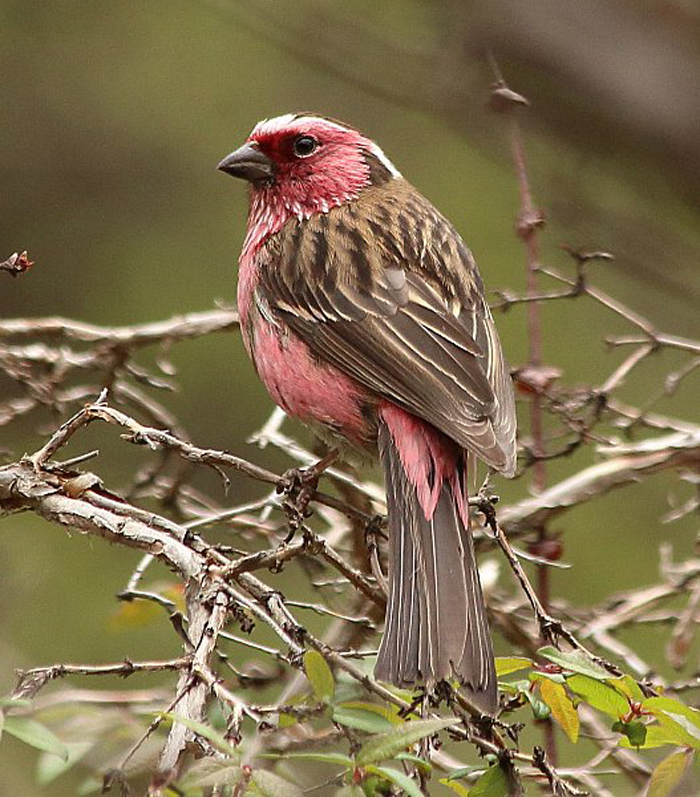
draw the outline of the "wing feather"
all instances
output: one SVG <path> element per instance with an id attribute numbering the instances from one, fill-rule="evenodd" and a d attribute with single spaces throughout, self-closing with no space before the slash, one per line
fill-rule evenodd
<path id="1" fill-rule="evenodd" d="M 353 206 L 340 206 L 319 217 L 290 221 L 275 237 L 261 270 L 258 290 L 277 318 L 303 339 L 317 357 L 351 376 L 377 397 L 389 400 L 429 422 L 494 467 L 512 473 L 515 459 L 515 412 L 511 380 L 474 260 L 455 229 L 422 197 L 402 179 L 392 180 L 392 195 L 384 188 L 366 189 Z M 382 235 L 377 235 L 376 218 L 382 219 Z"/>

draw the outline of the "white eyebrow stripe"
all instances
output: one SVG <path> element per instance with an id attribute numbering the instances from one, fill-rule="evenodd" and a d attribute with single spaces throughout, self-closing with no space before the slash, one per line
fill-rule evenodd
<path id="1" fill-rule="evenodd" d="M 322 117 L 310 116 L 298 116 L 292 121 L 301 125 L 320 125 L 334 129 L 347 131 L 351 129 L 338 123 L 326 119 Z"/>
<path id="2" fill-rule="evenodd" d="M 296 118 L 295 114 L 290 114 L 292 113 L 269 119 L 264 119 L 257 123 L 252 131 L 252 135 L 259 133 L 264 129 L 267 132 L 275 132 L 291 124 Z"/>
<path id="3" fill-rule="evenodd" d="M 307 116 L 288 113 L 275 118 L 262 120 L 255 127 L 251 134 L 252 138 L 258 134 L 273 134 L 281 130 L 290 128 L 294 130 L 298 128 L 302 130 L 305 126 L 312 126 L 324 127 L 338 130 L 349 131 L 353 129 L 321 117 L 315 116 Z M 402 174 L 385 154 L 381 147 L 358 132 L 362 145 L 378 159 L 394 178 L 401 178 Z"/>
<path id="4" fill-rule="evenodd" d="M 262 120 L 255 127 L 252 134 L 253 135 L 263 132 L 267 134 L 274 133 L 287 128 L 302 128 L 308 125 L 313 125 L 331 128 L 341 130 L 349 130 L 349 128 L 321 117 L 313 116 L 300 116 L 296 114 L 290 113 L 275 118 Z"/>
<path id="5" fill-rule="evenodd" d="M 385 167 L 392 175 L 395 178 L 401 178 L 402 176 L 401 172 L 397 169 L 391 161 L 385 154 L 379 145 L 370 140 L 369 150 Z"/>

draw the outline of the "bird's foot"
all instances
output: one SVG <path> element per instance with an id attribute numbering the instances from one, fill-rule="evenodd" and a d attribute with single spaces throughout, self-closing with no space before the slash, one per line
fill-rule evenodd
<path id="1" fill-rule="evenodd" d="M 398 715 L 400 717 L 405 718 L 414 713 L 420 713 L 421 716 L 425 715 L 423 710 L 428 696 L 428 690 L 424 687 L 418 687 L 409 705 L 404 707 L 399 710 Z"/>
<path id="2" fill-rule="evenodd" d="M 322 459 L 307 468 L 292 468 L 286 471 L 280 479 L 277 485 L 277 492 L 284 494 L 283 507 L 288 516 L 289 524 L 289 532 L 284 543 L 290 542 L 303 523 L 304 519 L 310 516 L 309 504 L 315 495 L 320 477 L 325 470 L 337 459 L 340 452 L 336 449 L 331 449 Z"/>
<path id="3" fill-rule="evenodd" d="M 496 506 L 500 500 L 498 495 L 488 493 L 487 491 L 481 490 L 477 495 L 470 499 L 470 507 L 483 515 L 484 520 L 483 525 L 490 528 L 493 533 L 496 534 L 497 527 Z"/>
<path id="4" fill-rule="evenodd" d="M 386 540 L 388 536 L 386 531 L 387 521 L 386 515 L 376 514 L 367 522 L 364 529 L 365 543 L 367 548 L 370 553 L 374 551 L 378 550 L 380 538 Z"/>

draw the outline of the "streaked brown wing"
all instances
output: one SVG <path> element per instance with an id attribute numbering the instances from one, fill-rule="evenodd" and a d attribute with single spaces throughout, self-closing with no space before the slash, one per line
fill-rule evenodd
<path id="1" fill-rule="evenodd" d="M 411 189 L 409 202 L 368 203 L 367 198 L 305 221 L 289 223 L 278 236 L 267 266 L 262 269 L 258 299 L 308 344 L 315 355 L 352 377 L 374 393 L 423 418 L 497 469 L 512 471 L 514 462 L 514 413 L 511 382 L 473 260 L 455 230 L 424 198 Z M 444 257 L 457 258 L 453 269 L 445 269 Z"/>

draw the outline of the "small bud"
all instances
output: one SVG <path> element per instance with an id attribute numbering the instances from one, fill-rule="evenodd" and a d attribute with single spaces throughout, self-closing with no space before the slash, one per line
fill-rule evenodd
<path id="1" fill-rule="evenodd" d="M 543 393 L 550 388 L 553 383 L 562 376 L 562 370 L 556 367 L 544 365 L 540 366 L 526 365 L 522 367 L 515 369 L 513 373 L 513 378 L 519 392 L 530 394 L 534 393 L 539 394 Z"/>
<path id="2" fill-rule="evenodd" d="M 526 238 L 537 229 L 543 227 L 546 223 L 544 212 L 539 209 L 535 209 L 528 213 L 521 213 L 518 217 L 516 223 L 516 231 L 519 237 Z"/>
<path id="3" fill-rule="evenodd" d="M 34 262 L 29 260 L 27 253 L 27 251 L 23 251 L 21 254 L 15 253 L 4 261 L 0 262 L 0 269 L 8 272 L 14 277 L 29 270 L 34 264 Z"/>
<path id="4" fill-rule="evenodd" d="M 543 539 L 531 542 L 528 546 L 529 553 L 549 561 L 558 561 L 563 556 L 563 546 L 560 540 L 556 539 Z"/>

